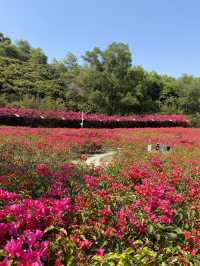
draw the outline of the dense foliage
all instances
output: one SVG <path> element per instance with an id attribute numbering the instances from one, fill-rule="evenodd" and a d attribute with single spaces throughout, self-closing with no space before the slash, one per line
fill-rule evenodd
<path id="1" fill-rule="evenodd" d="M 168 128 L 164 129 L 126 129 L 103 130 L 87 129 L 50 129 L 8 128 L 0 128 L 0 261 L 0 266 L 16 265 L 20 266 L 51 265 L 92 265 L 96 266 L 117 265 L 129 266 L 134 265 L 184 265 L 199 265 L 200 257 L 200 174 L 199 162 L 200 148 L 199 129 Z M 94 167 L 87 167 L 84 162 L 85 156 L 81 155 L 79 162 L 77 157 L 82 153 L 87 154 L 90 147 L 97 147 L 101 149 L 113 149 L 120 148 L 112 162 L 108 166 Z M 156 152 L 148 153 L 146 149 L 147 143 L 166 143 L 173 147 L 172 152 L 160 154 Z M 70 157 L 73 153 L 73 158 L 79 164 L 72 164 Z"/>
<path id="2" fill-rule="evenodd" d="M 97 48 L 87 52 L 83 57 L 83 65 L 80 65 L 75 55 L 70 53 L 61 61 L 56 60 L 52 63 L 47 63 L 47 57 L 41 49 L 37 48 L 32 48 L 28 42 L 24 40 L 20 40 L 14 45 L 10 39 L 0 33 L 0 102 L 1 106 L 10 105 L 33 108 L 50 109 L 65 109 L 75 111 L 81 111 L 93 113 L 116 114 L 125 115 L 135 113 L 182 113 L 195 115 L 195 123 L 198 125 L 200 109 L 200 78 L 194 78 L 193 76 L 185 75 L 177 79 L 164 75 L 160 75 L 155 72 L 148 72 L 139 66 L 132 66 L 132 55 L 127 45 L 122 43 L 113 43 L 104 50 Z"/>
<path id="3" fill-rule="evenodd" d="M 78 112 L 51 111 L 43 111 L 34 109 L 12 108 L 8 108 L 4 107 L 0 109 L 0 124 L 7 125 L 40 127 L 38 126 L 53 127 L 65 127 L 78 128 L 82 127 L 99 128 L 123 128 L 146 127 L 187 127 L 191 125 L 189 120 L 183 115 L 134 115 L 124 116 L 114 115 L 110 116 L 101 114 L 86 114 Z"/>

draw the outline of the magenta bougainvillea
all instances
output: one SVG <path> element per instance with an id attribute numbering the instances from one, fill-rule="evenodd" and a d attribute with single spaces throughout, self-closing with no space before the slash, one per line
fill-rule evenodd
<path id="1" fill-rule="evenodd" d="M 142 129 L 99 130 L 51 129 L 0 128 L 1 136 L 2 153 L 0 157 L 0 266 L 16 265 L 20 266 L 61 265 L 109 265 L 109 263 L 121 263 L 121 265 L 173 265 L 173 261 L 179 265 L 198 265 L 200 254 L 200 197 L 199 130 L 189 129 L 158 129 L 156 133 L 154 129 Z M 81 160 L 78 154 L 77 159 L 79 164 L 74 164 L 66 160 L 66 156 L 75 144 L 82 148 L 91 136 L 104 148 L 109 144 L 113 149 L 120 148 L 118 155 L 110 164 L 98 167 L 86 166 L 85 160 Z M 173 152 L 164 154 L 147 152 L 146 145 L 150 142 L 160 141 L 164 143 L 166 136 L 170 145 L 174 147 Z M 58 162 L 53 157 L 60 158 L 63 162 Z M 42 145 L 42 150 L 37 146 Z"/>
<path id="2" fill-rule="evenodd" d="M 0 122 L 4 124 L 23 125 L 31 125 L 35 126 L 39 125 L 48 126 L 54 126 L 56 125 L 62 127 L 81 127 L 80 123 L 82 120 L 82 113 L 80 112 L 49 111 L 44 111 L 33 109 L 14 108 L 8 107 L 0 108 Z M 84 127 L 109 127 L 113 128 L 118 127 L 157 127 L 182 126 L 186 127 L 190 126 L 190 123 L 186 116 L 182 115 L 162 115 L 158 114 L 152 115 L 136 115 L 124 116 L 114 115 L 110 116 L 102 114 L 83 114 L 84 124 L 83 122 Z"/>

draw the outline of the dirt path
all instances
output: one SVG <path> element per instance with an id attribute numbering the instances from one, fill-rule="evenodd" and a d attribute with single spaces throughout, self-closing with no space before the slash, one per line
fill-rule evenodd
<path id="1" fill-rule="evenodd" d="M 111 152 L 107 152 L 102 154 L 95 154 L 87 158 L 86 162 L 88 165 L 92 164 L 96 166 L 99 166 L 103 164 L 107 164 L 111 161 L 113 156 L 116 152 L 114 151 L 109 151 Z"/>

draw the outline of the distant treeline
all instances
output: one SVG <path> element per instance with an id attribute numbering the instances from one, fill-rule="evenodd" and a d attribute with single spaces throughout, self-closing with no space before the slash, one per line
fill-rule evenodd
<path id="1" fill-rule="evenodd" d="M 166 75 L 161 75 L 155 72 L 147 72 L 140 66 L 132 66 L 132 56 L 127 44 L 114 42 L 104 50 L 97 48 L 87 52 L 83 56 L 83 63 L 81 66 L 73 53 L 68 53 L 63 60 L 55 60 L 51 63 L 48 63 L 48 58 L 40 48 L 34 48 L 25 40 L 18 40 L 15 45 L 10 39 L 0 32 L 0 106 L 10 106 L 28 108 L 60 110 L 83 111 L 87 113 L 100 113 L 112 115 L 149 114 L 155 113 L 170 114 L 175 113 L 189 115 L 197 125 L 200 119 L 200 79 L 189 75 L 184 75 L 177 79 Z"/>

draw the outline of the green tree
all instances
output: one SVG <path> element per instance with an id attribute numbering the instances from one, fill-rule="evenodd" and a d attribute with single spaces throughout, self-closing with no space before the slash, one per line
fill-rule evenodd
<path id="1" fill-rule="evenodd" d="M 21 54 L 21 57 L 25 59 L 23 60 L 27 60 L 30 59 L 31 47 L 28 41 L 27 41 L 23 39 L 19 39 L 19 41 L 18 39 L 16 45 L 18 49 Z"/>
<path id="2" fill-rule="evenodd" d="M 108 107 L 107 111 L 109 114 L 120 113 L 120 102 L 121 94 L 125 93 L 126 88 L 127 84 L 127 78 L 129 69 L 131 66 L 131 53 L 127 45 L 120 43 L 112 43 L 109 47 L 102 52 L 99 48 L 95 48 L 91 51 L 86 53 L 87 54 L 83 57 L 86 63 L 86 66 L 90 69 L 89 86 L 94 90 L 99 91 L 106 95 L 108 99 Z"/>
<path id="3" fill-rule="evenodd" d="M 32 63 L 37 64 L 47 64 L 47 57 L 42 50 L 43 49 L 37 48 L 32 48 L 30 54 L 30 59 Z"/>
<path id="4" fill-rule="evenodd" d="M 84 65 L 79 65 L 77 58 L 73 53 L 68 53 L 63 60 L 54 60 L 50 65 L 47 61 L 47 57 L 40 48 L 32 48 L 30 44 L 25 40 L 21 39 L 14 44 L 11 39 L 0 32 L 0 99 L 1 105 L 29 106 L 37 108 L 66 108 L 69 110 L 91 112 L 96 112 L 108 114 L 121 114 L 125 115 L 133 113 L 185 113 L 191 115 L 195 121 L 198 120 L 200 111 L 200 78 L 189 75 L 184 75 L 177 79 L 166 75 L 159 75 L 158 73 L 145 71 L 141 66 L 136 66 L 132 67 L 132 57 L 128 45 L 121 43 L 113 43 L 103 50 L 97 47 L 85 53 L 83 57 L 84 61 Z"/>
<path id="5" fill-rule="evenodd" d="M 65 66 L 68 71 L 71 71 L 75 69 L 79 68 L 78 62 L 76 56 L 72 53 L 68 53 L 65 57 L 63 61 L 63 62 Z"/>

